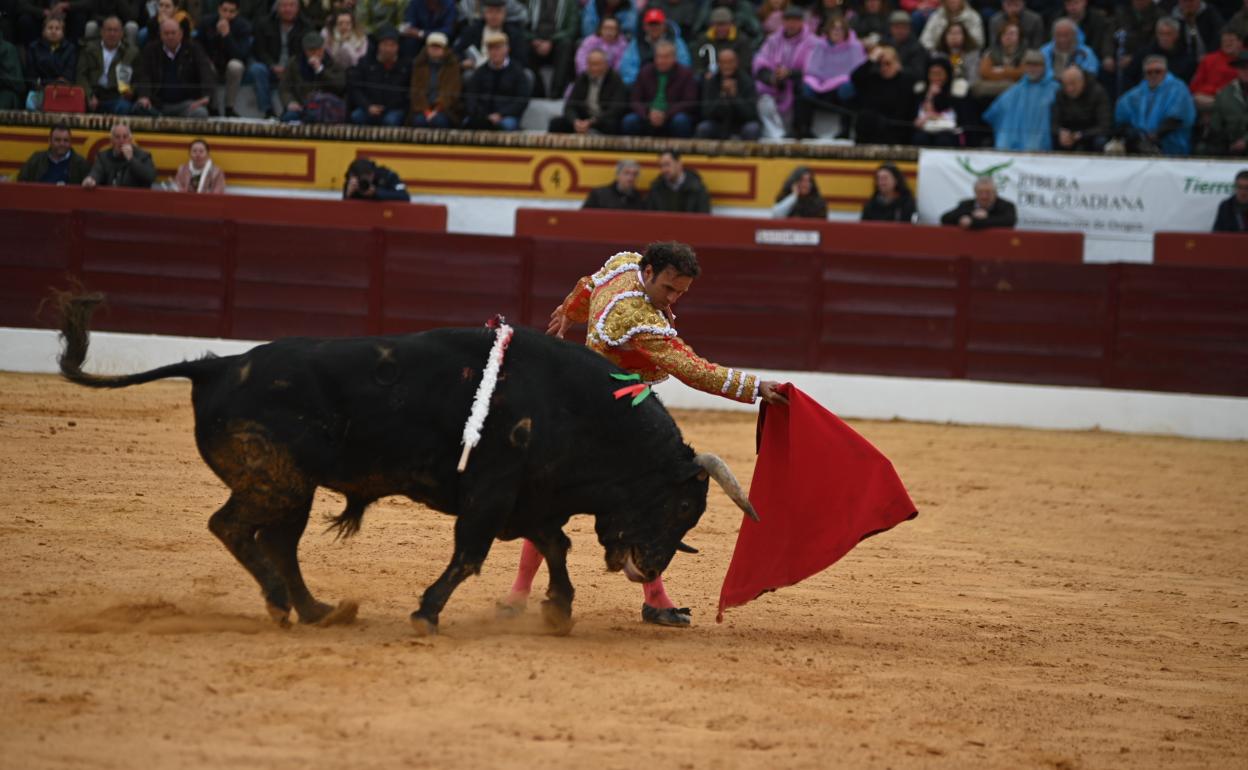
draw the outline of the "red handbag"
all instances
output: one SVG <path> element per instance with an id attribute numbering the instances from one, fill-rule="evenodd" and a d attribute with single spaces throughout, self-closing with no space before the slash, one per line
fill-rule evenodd
<path id="1" fill-rule="evenodd" d="M 85 93 L 82 87 L 74 85 L 62 85 L 55 84 L 44 87 L 43 112 L 62 112 L 83 113 L 86 109 Z"/>

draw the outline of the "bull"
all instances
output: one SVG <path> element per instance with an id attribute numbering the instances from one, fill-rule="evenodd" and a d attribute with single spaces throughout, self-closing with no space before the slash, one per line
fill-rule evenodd
<path id="1" fill-rule="evenodd" d="M 574 590 L 565 564 L 570 542 L 562 528 L 575 513 L 592 514 L 608 568 L 640 583 L 654 580 L 670 562 L 705 510 L 709 479 L 713 477 L 745 512 L 755 514 L 736 479 L 719 457 L 694 452 L 665 408 L 655 397 L 634 404 L 611 397 L 618 368 L 587 348 L 520 328 L 511 340 L 480 439 L 464 472 L 457 471 L 462 430 L 495 337 L 490 329 L 439 329 L 411 335 L 329 339 L 288 338 L 261 345 L 239 355 L 185 361 L 134 374 L 110 377 L 84 372 L 91 316 L 101 297 L 63 299 L 60 368 L 65 379 L 93 388 L 120 388 L 177 376 L 191 380 L 196 446 L 204 461 L 231 491 L 227 502 L 209 518 L 209 529 L 259 584 L 269 616 L 286 627 L 293 608 L 300 623 L 326 623 L 354 618 L 354 604 L 332 606 L 315 599 L 303 580 L 297 552 L 318 486 L 343 494 L 346 508 L 329 522 L 340 538 L 355 535 L 371 502 L 398 494 L 455 517 L 453 554 L 447 567 L 425 591 L 410 620 L 419 634 L 436 633 L 441 612 L 457 585 L 480 570 L 494 541 L 526 538 L 536 545 L 548 563 L 550 583 L 541 615 L 556 634 L 571 631 Z"/>

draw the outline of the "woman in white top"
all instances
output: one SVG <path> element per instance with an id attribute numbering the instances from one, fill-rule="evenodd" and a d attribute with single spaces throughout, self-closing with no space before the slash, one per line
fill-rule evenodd
<path id="1" fill-rule="evenodd" d="M 174 179 L 175 188 L 180 192 L 221 194 L 227 190 L 224 173 L 212 163 L 207 142 L 201 138 L 197 138 L 191 143 L 189 151 L 190 159 L 177 170 Z"/>
<path id="2" fill-rule="evenodd" d="M 335 13 L 330 17 L 328 25 L 322 34 L 326 42 L 325 53 L 343 69 L 348 70 L 356 65 L 368 52 L 368 37 L 356 29 L 353 12 L 344 10 Z"/>
<path id="3" fill-rule="evenodd" d="M 952 22 L 962 22 L 969 40 L 973 40 L 976 49 L 982 49 L 985 44 L 985 38 L 983 20 L 979 13 L 968 5 L 964 0 L 942 0 L 941 7 L 929 18 L 920 35 L 919 42 L 930 52 L 935 52 L 946 28 Z"/>

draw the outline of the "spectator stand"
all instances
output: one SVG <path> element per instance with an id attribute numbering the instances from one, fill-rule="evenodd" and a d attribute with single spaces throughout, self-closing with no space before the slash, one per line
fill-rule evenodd
<path id="1" fill-rule="evenodd" d="M 137 145 L 151 151 L 162 180 L 170 177 L 184 161 L 190 140 L 201 135 L 211 143 L 214 163 L 224 170 L 231 187 L 319 191 L 327 195 L 341 190 L 343 170 L 357 157 L 370 157 L 398 172 L 413 194 L 479 196 L 579 201 L 594 187 L 611 182 L 617 161 L 628 157 L 642 164 L 641 184 L 646 187 L 658 174 L 657 151 L 674 146 L 686 154 L 686 165 L 699 171 L 711 192 L 714 206 L 753 209 L 769 209 L 788 174 L 798 165 L 811 166 L 832 209 L 855 215 L 872 192 L 874 169 L 887 160 L 898 164 L 914 184 L 915 152 L 909 148 L 808 147 L 694 140 L 672 141 L 638 138 L 533 135 L 350 126 L 296 126 L 261 123 L 131 118 Z M 107 144 L 112 118 L 93 115 L 68 116 L 9 112 L 0 116 L 0 173 L 13 174 L 33 151 L 47 148 L 47 128 L 64 117 L 74 131 L 75 148 L 88 159 Z"/>

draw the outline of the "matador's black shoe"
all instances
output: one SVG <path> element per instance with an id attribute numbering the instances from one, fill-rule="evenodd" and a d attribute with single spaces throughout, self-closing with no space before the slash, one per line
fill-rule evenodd
<path id="1" fill-rule="evenodd" d="M 658 608 L 643 603 L 642 614 L 643 622 L 657 625 L 673 627 L 689 627 L 691 623 L 691 610 L 687 608 Z"/>

